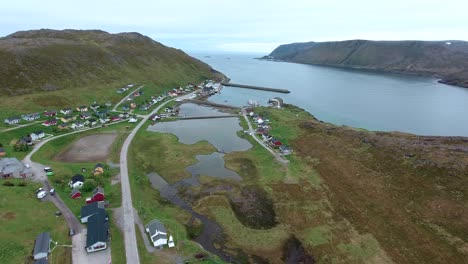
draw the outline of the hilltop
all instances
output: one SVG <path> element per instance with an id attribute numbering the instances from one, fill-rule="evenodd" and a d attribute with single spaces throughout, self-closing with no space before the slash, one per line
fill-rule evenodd
<path id="1" fill-rule="evenodd" d="M 56 30 L 43 29 L 39 30 L 22 31 L 0 38 L 0 80 L 0 95 L 24 95 L 36 92 L 53 91 L 67 89 L 79 89 L 85 87 L 134 82 L 151 82 L 161 85 L 176 85 L 177 81 L 195 80 L 212 77 L 215 72 L 207 65 L 189 56 L 180 50 L 167 47 L 139 33 L 124 33 L 112 34 L 98 30 Z"/>
<path id="2" fill-rule="evenodd" d="M 468 75 L 466 71 L 468 68 L 468 42 L 462 41 L 381 41 L 359 40 L 348 40 L 350 41 L 328 42 L 316 42 L 296 43 L 281 45 L 271 52 L 269 56 L 263 58 L 300 63 L 333 66 L 408 74 L 428 76 L 439 78 L 441 83 L 460 86 L 464 87 L 468 87 Z"/>

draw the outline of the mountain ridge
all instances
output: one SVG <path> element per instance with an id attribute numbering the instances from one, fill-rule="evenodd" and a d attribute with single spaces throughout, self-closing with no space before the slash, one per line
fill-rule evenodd
<path id="1" fill-rule="evenodd" d="M 456 40 L 442 41 L 382 41 L 360 40 L 348 40 L 346 41 L 322 42 L 309 42 L 285 44 L 279 46 L 264 58 L 298 63 L 311 64 L 370 70 L 428 76 L 440 79 L 439 82 L 468 88 L 468 42 Z"/>
<path id="2" fill-rule="evenodd" d="M 37 91 L 46 91 L 73 88 L 84 86 L 128 82 L 151 82 L 161 85 L 175 85 L 176 80 L 191 80 L 195 81 L 202 78 L 210 78 L 217 74 L 210 66 L 190 56 L 178 49 L 168 47 L 148 37 L 136 32 L 126 32 L 113 34 L 100 30 L 63 30 L 42 29 L 38 30 L 19 31 L 0 38 L 0 94 L 17 95 L 27 94 Z"/>

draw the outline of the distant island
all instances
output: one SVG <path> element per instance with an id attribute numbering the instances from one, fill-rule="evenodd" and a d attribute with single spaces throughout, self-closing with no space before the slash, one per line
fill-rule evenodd
<path id="1" fill-rule="evenodd" d="M 438 82 L 468 88 L 468 42 L 464 41 L 381 41 L 359 40 L 350 40 L 334 42 L 314 42 L 296 43 L 280 45 L 267 56 L 261 58 L 267 59 L 300 63 L 370 70 L 417 75 L 428 76 L 440 79 Z"/>

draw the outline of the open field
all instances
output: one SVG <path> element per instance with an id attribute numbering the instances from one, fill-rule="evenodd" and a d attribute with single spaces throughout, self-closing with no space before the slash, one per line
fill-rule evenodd
<path id="1" fill-rule="evenodd" d="M 82 191 L 82 199 L 72 199 L 69 197 L 71 190 L 68 184 L 71 177 L 76 174 L 83 174 L 87 180 L 90 180 L 96 184 L 100 184 L 104 187 L 106 199 L 110 202 L 111 207 L 119 207 L 121 203 L 121 197 L 120 184 L 111 185 L 111 179 L 119 172 L 118 168 L 114 169 L 108 168 L 105 174 L 98 176 L 92 175 L 92 171 L 97 162 L 105 164 L 108 159 L 98 160 L 91 162 L 66 162 L 58 161 L 57 158 L 64 150 L 68 149 L 78 141 L 85 137 L 104 134 L 105 135 L 111 134 L 120 139 L 124 138 L 128 135 L 129 131 L 126 127 L 128 123 L 122 123 L 109 127 L 101 128 L 91 131 L 65 136 L 51 141 L 44 145 L 38 152 L 33 155 L 32 160 L 50 166 L 54 169 L 55 175 L 49 177 L 51 184 L 56 190 L 70 209 L 78 216 L 81 208 L 85 203 L 85 198 L 91 196 L 92 190 L 88 191 Z M 109 157 L 112 157 L 114 151 L 119 152 L 121 144 L 119 145 L 110 145 L 111 152 Z M 81 168 L 86 168 L 86 173 L 81 172 Z"/>
<path id="2" fill-rule="evenodd" d="M 111 147 L 114 141 L 117 137 L 117 133 L 107 133 L 103 134 L 99 134 L 89 135 L 81 138 L 75 142 L 67 149 L 62 153 L 56 156 L 55 160 L 65 162 L 91 162 L 101 160 L 107 160 L 110 153 Z"/>
<path id="3" fill-rule="evenodd" d="M 35 190 L 40 187 L 40 184 L 30 182 L 26 182 L 26 186 L 19 186 L 20 180 L 7 180 L 16 186 L 4 186 L 5 181 L 1 181 L 0 188 L 0 206 L 1 210 L 0 217 L 2 224 L 0 227 L 0 245 L 1 251 L 0 258 L 0 262 L 6 264 L 10 263 L 14 264 L 19 263 L 32 263 L 30 256 L 34 246 L 35 237 L 40 233 L 46 231 L 50 231 L 52 239 L 60 244 L 71 244 L 68 234 L 68 227 L 63 217 L 55 217 L 56 208 L 51 202 L 42 202 L 35 197 Z M 49 263 L 54 264 L 71 264 L 71 248 L 57 247 L 53 251 L 49 258 Z"/>
<path id="4" fill-rule="evenodd" d="M 255 111 L 271 121 L 273 129 L 269 132 L 293 148 L 294 154 L 286 157 L 291 161 L 287 167 L 277 164 L 272 156 L 249 137 L 254 147 L 248 151 L 225 154 L 226 167 L 237 172 L 244 180 L 238 183 L 205 177 L 201 177 L 202 186 L 183 189 L 182 196 L 196 211 L 219 223 L 225 232 L 225 248 L 240 261 L 282 263 L 293 256 L 297 256 L 320 263 L 448 263 L 463 263 L 468 261 L 468 223 L 462 219 L 468 219 L 466 208 L 468 164 L 466 138 L 419 137 L 407 134 L 372 132 L 345 127 L 339 127 L 319 121 L 299 108 L 289 106 L 284 109 L 257 108 Z M 135 155 L 129 155 L 132 175 L 131 181 L 135 203 L 139 214 L 148 220 L 155 216 L 171 226 L 181 226 L 187 222 L 188 213 L 161 199 L 156 191 L 152 189 L 145 173 L 155 171 L 165 178 L 172 172 L 161 166 L 147 167 L 136 164 L 150 164 L 149 155 L 154 160 L 165 160 L 164 156 L 178 157 L 196 153 L 187 154 L 192 145 L 181 145 L 176 148 L 164 147 L 164 151 L 148 150 L 148 154 L 136 157 L 139 142 L 157 141 L 140 132 L 131 148 Z M 159 148 L 171 143 L 158 140 Z"/>

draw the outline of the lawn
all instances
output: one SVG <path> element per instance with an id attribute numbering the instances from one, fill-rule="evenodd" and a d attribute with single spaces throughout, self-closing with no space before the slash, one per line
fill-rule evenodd
<path id="1" fill-rule="evenodd" d="M 51 238 L 61 244 L 71 244 L 68 234 L 68 226 L 63 218 L 54 216 L 57 209 L 53 203 L 39 201 L 35 196 L 35 190 L 41 186 L 39 183 L 26 182 L 26 186 L 19 186 L 20 180 L 7 180 L 16 186 L 5 186 L 3 180 L 0 185 L 0 202 L 2 225 L 0 225 L 0 263 L 4 264 L 31 263 L 30 258 L 34 245 L 35 238 L 39 233 L 47 231 L 51 232 Z M 57 246 L 52 252 L 49 258 L 51 264 L 62 264 L 71 263 L 71 249 Z"/>

